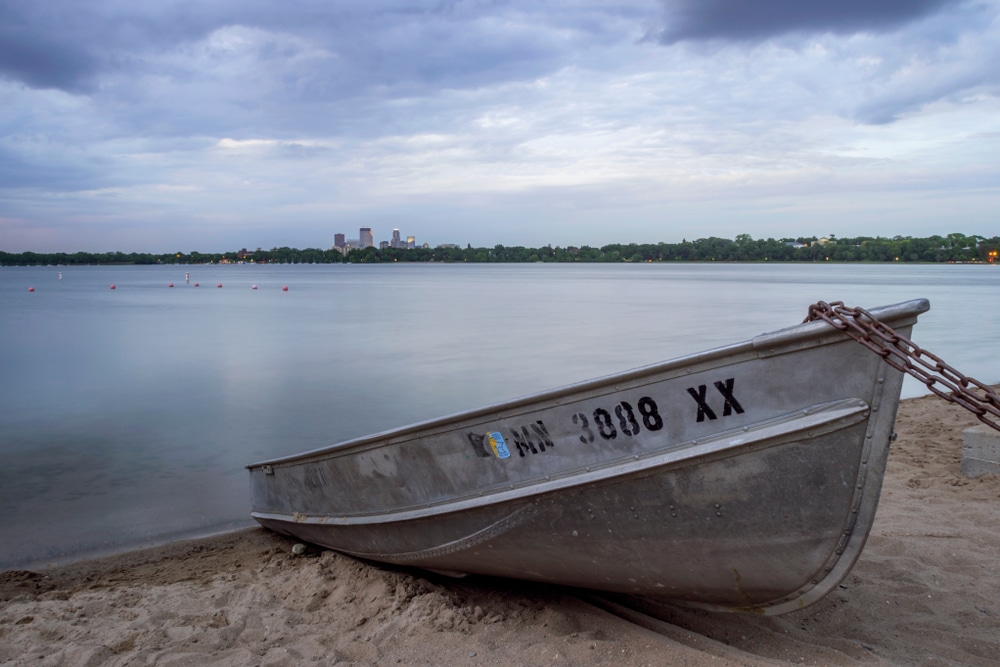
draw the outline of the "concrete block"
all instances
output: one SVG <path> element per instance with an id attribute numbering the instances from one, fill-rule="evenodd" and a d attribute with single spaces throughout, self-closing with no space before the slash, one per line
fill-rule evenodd
<path id="1" fill-rule="evenodd" d="M 963 433 L 963 447 L 961 468 L 963 475 L 970 478 L 993 473 L 1000 473 L 1000 432 L 984 424 L 968 428 Z"/>

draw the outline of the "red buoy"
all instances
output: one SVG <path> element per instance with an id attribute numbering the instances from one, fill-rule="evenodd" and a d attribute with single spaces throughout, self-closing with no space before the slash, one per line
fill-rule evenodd
<path id="1" fill-rule="evenodd" d="M 287 292 L 288 291 L 288 287 L 283 285 L 282 290 L 283 291 Z"/>
<path id="2" fill-rule="evenodd" d="M 117 287 L 113 284 L 111 284 L 110 287 L 111 290 L 115 290 L 116 288 Z"/>
<path id="3" fill-rule="evenodd" d="M 218 288 L 222 288 L 223 285 L 220 282 L 217 286 Z"/>
<path id="4" fill-rule="evenodd" d="M 34 287 L 29 287 L 28 290 L 29 292 L 33 292 L 35 291 Z"/>
<path id="5" fill-rule="evenodd" d="M 195 284 L 194 282 L 194 287 L 196 287 L 200 286 L 200 284 L 196 282 Z"/>
<path id="6" fill-rule="evenodd" d="M 168 287 L 173 288 L 174 286 L 174 284 L 169 282 Z"/>
<path id="7" fill-rule="evenodd" d="M 253 290 L 257 290 L 258 288 L 256 284 L 254 284 L 251 289 Z"/>

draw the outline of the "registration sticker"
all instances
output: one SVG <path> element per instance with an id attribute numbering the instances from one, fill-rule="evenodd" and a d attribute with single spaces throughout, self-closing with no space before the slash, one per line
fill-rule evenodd
<path id="1" fill-rule="evenodd" d="M 486 434 L 486 438 L 494 455 L 501 460 L 510 457 L 510 452 L 500 432 L 490 432 Z"/>

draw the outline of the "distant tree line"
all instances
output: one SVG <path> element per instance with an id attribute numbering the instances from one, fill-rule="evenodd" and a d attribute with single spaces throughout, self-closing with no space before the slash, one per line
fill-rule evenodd
<path id="1" fill-rule="evenodd" d="M 923 238 L 896 236 L 891 238 L 873 237 L 836 238 L 754 239 L 749 234 L 740 234 L 734 239 L 711 237 L 677 243 L 613 244 L 603 246 L 531 247 L 497 245 L 491 248 L 447 246 L 432 248 L 373 248 L 353 249 L 345 255 L 338 250 L 280 248 L 222 253 L 179 252 L 164 254 L 108 252 L 104 253 L 8 253 L 0 251 L 0 266 L 54 265 L 108 265 L 264 263 L 300 264 L 308 263 L 463 262 L 471 263 L 554 262 L 815 262 L 995 262 L 1000 248 L 1000 237 L 953 234 Z"/>

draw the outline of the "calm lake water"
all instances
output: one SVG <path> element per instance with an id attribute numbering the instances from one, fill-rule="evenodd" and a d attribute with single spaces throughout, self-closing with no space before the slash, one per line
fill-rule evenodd
<path id="1" fill-rule="evenodd" d="M 1000 382 L 1000 267 L 959 265 L 530 265 L 389 265 L 85 267 L 0 268 L 0 569 L 32 566 L 250 525 L 246 464 L 742 340 L 802 321 L 811 302 L 824 300 L 871 307 L 925 296 L 932 304 L 914 331 L 914 340 L 964 372 L 987 382 Z M 923 385 L 907 380 L 904 397 L 927 393 Z"/>

